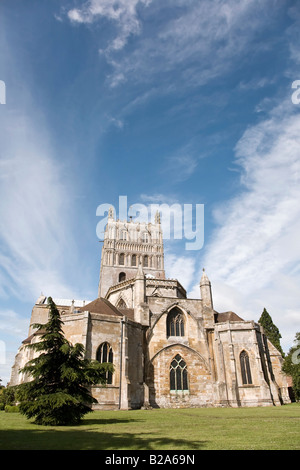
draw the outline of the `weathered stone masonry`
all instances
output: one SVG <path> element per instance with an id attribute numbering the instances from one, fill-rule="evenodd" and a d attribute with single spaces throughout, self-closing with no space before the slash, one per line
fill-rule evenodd
<path id="1" fill-rule="evenodd" d="M 266 337 L 261 326 L 253 321 L 245 321 L 233 312 L 218 312 L 214 311 L 211 284 L 204 270 L 200 283 L 200 299 L 188 299 L 185 290 L 177 280 L 165 278 L 163 241 L 159 214 L 155 218 L 155 223 L 151 224 L 115 220 L 112 209 L 109 214 L 102 251 L 98 297 L 93 301 L 54 299 L 61 313 L 65 336 L 73 343 L 80 342 L 85 346 L 86 358 L 114 362 L 114 372 L 106 385 L 92 387 L 92 394 L 97 400 L 96 409 L 122 409 L 156 407 L 172 408 L 210 406 L 273 406 L 289 402 L 287 379 L 281 370 L 282 356 Z M 45 323 L 49 315 L 45 296 L 41 295 L 33 307 L 28 335 L 19 348 L 12 371 L 10 384 L 14 385 L 30 379 L 18 372 L 32 356 L 33 352 L 25 346 L 38 340 L 38 336 L 32 325 L 36 323 Z"/>

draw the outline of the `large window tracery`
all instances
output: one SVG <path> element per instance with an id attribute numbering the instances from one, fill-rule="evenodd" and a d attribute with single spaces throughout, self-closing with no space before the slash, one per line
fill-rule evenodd
<path id="1" fill-rule="evenodd" d="M 188 373 L 186 363 L 182 357 L 178 353 L 172 361 L 170 367 L 170 390 L 178 392 L 179 391 L 188 391 Z"/>
<path id="2" fill-rule="evenodd" d="M 184 316 L 182 312 L 178 309 L 174 307 L 169 313 L 167 317 L 167 337 L 172 336 L 183 336 L 185 335 L 184 322 Z"/>

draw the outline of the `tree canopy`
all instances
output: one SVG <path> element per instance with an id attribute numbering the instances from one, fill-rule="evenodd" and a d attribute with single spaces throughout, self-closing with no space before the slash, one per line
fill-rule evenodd
<path id="1" fill-rule="evenodd" d="M 284 353 L 281 347 L 280 341 L 281 337 L 278 327 L 274 324 L 272 319 L 265 307 L 258 322 L 264 329 L 264 331 L 267 337 L 271 342 L 284 357 Z"/>
<path id="2" fill-rule="evenodd" d="M 47 324 L 33 324 L 40 336 L 40 341 L 26 346 L 38 353 L 37 357 L 29 361 L 21 371 L 28 374 L 33 379 L 18 386 L 18 399 L 20 403 L 20 411 L 29 418 L 34 418 L 35 424 L 52 425 L 68 425 L 78 423 L 85 414 L 91 411 L 91 405 L 97 401 L 92 397 L 89 386 L 106 382 L 106 372 L 113 372 L 113 365 L 108 363 L 100 363 L 96 361 L 91 361 L 84 358 L 84 346 L 78 342 L 74 346 L 65 338 L 62 328 L 63 324 L 58 309 L 50 296 L 48 300 L 49 308 L 49 316 Z"/>
<path id="3" fill-rule="evenodd" d="M 296 401 L 300 401 L 300 332 L 298 332 L 295 337 L 294 346 L 290 348 L 290 349 L 284 360 L 283 369 L 284 372 L 292 377 L 293 386 L 293 390 L 295 397 Z"/>

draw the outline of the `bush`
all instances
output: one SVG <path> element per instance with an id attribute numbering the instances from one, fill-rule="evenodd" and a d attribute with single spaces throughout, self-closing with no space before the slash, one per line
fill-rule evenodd
<path id="1" fill-rule="evenodd" d="M 13 405 L 6 405 L 4 409 L 6 411 L 4 412 L 11 413 L 15 413 L 19 412 L 19 406 Z"/>

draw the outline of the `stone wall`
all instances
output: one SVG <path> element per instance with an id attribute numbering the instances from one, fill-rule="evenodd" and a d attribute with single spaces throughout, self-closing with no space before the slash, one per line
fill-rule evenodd
<path id="1" fill-rule="evenodd" d="M 185 299 L 181 299 L 174 303 L 173 299 L 159 298 L 157 304 L 152 297 L 150 303 L 151 308 L 163 312 L 152 315 L 151 322 L 151 329 L 147 332 L 148 352 L 147 382 L 149 386 L 150 396 L 150 402 L 151 406 L 168 407 L 183 407 L 206 406 L 211 405 L 214 400 L 212 376 L 210 368 L 210 358 L 206 332 L 202 326 L 202 319 L 200 315 L 201 302 L 199 300 L 189 301 Z M 186 363 L 188 374 L 188 390 L 176 391 L 170 390 L 170 366 L 173 359 L 178 353 Z M 184 336 L 167 336 L 167 316 L 173 307 L 179 308 L 183 315 L 184 321 Z"/>
<path id="2" fill-rule="evenodd" d="M 215 326 L 215 351 L 217 370 L 217 378 L 220 403 L 226 404 L 232 406 L 267 406 L 281 404 L 282 401 L 280 387 L 276 382 L 274 374 L 270 373 L 272 369 L 272 362 L 268 363 L 267 352 L 263 346 L 263 339 L 261 334 L 259 325 L 252 321 L 242 322 L 234 322 L 228 322 L 220 323 Z M 244 383 L 242 375 L 241 364 L 241 354 L 244 350 L 248 355 L 251 374 L 251 383 Z"/>
<path id="3" fill-rule="evenodd" d="M 183 344 L 177 343 L 161 350 L 151 361 L 149 367 L 149 373 L 153 375 L 149 377 L 150 397 L 150 403 L 152 407 L 175 408 L 188 407 L 207 406 L 211 405 L 213 401 L 213 395 L 212 378 L 208 369 L 208 365 L 198 352 Z M 173 359 L 178 353 L 187 364 L 188 384 L 188 390 L 178 391 L 170 390 L 170 365 Z"/>

